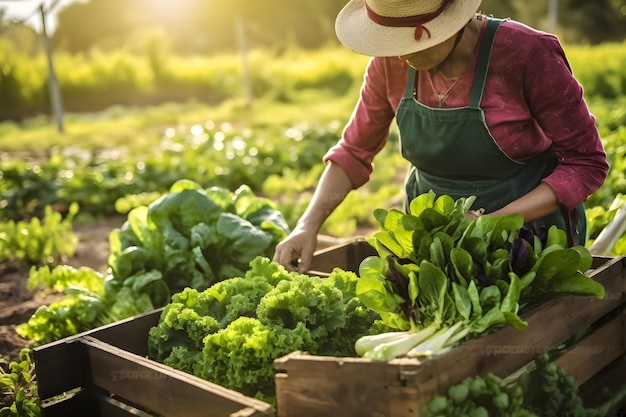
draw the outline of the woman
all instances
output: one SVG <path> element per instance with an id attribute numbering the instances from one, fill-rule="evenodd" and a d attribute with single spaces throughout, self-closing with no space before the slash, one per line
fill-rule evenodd
<path id="1" fill-rule="evenodd" d="M 373 57 L 368 64 L 358 102 L 339 142 L 323 158 L 327 165 L 309 206 L 290 235 L 277 246 L 274 260 L 289 268 L 299 258 L 299 272 L 308 271 L 321 225 L 351 190 L 368 182 L 374 157 L 385 145 L 394 117 L 399 127 L 402 155 L 412 164 L 405 184 L 407 201 L 431 189 L 438 195 L 447 194 L 454 198 L 476 196 L 475 213 L 490 215 L 523 214 L 525 222 L 547 227 L 554 224 L 567 232 L 570 245 L 584 245 L 586 238 L 586 222 L 583 203 L 605 180 L 608 170 L 605 153 L 593 117 L 584 101 L 582 88 L 573 75 L 557 36 L 535 30 L 515 21 L 494 19 L 476 13 L 481 0 L 350 0 L 337 17 L 336 30 L 339 40 L 350 50 Z"/>

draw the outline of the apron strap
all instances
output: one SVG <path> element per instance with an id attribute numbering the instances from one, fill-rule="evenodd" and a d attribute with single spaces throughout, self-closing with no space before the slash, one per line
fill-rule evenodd
<path id="1" fill-rule="evenodd" d="M 489 18 L 481 44 L 479 54 L 472 90 L 472 96 L 469 107 L 472 108 L 479 108 L 487 78 L 487 75 L 494 38 L 499 26 L 504 20 L 502 19 Z"/>
<path id="2" fill-rule="evenodd" d="M 416 71 L 413 67 L 409 66 L 408 73 L 407 81 L 405 88 L 405 93 L 404 98 L 406 99 L 410 99 L 412 100 L 415 95 L 415 89 Z"/>

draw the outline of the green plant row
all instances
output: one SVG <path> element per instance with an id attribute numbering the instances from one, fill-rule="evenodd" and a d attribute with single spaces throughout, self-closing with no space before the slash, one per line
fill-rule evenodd
<path id="1" fill-rule="evenodd" d="M 219 187 L 203 188 L 189 180 L 175 182 L 170 191 L 148 206 L 139 206 L 129 212 L 127 221 L 109 235 L 110 244 L 109 269 L 106 277 L 89 267 L 75 268 L 67 265 L 32 267 L 27 282 L 29 289 L 34 290 L 43 287 L 65 294 L 58 301 L 39 307 L 28 321 L 17 326 L 16 332 L 35 345 L 43 344 L 160 307 L 168 303 L 172 294 L 187 288 L 202 290 L 214 283 L 245 272 L 251 259 L 259 255 L 272 257 L 276 243 L 287 235 L 287 227 L 281 215 L 268 200 L 254 195 L 248 187 L 242 186 L 233 192 Z"/>
<path id="2" fill-rule="evenodd" d="M 246 96 L 244 74 L 248 74 L 254 98 L 268 97 L 285 102 L 293 100 L 298 93 L 308 89 L 323 90 L 332 95 L 339 96 L 359 86 L 366 58 L 334 47 L 315 51 L 294 50 L 278 52 L 267 50 L 251 50 L 246 58 L 249 70 L 243 69 L 241 57 L 234 53 L 206 56 L 185 57 L 173 55 L 162 56 L 156 63 L 151 54 L 122 49 L 108 52 L 93 51 L 89 55 L 56 53 L 53 58 L 64 109 L 71 112 L 100 111 L 114 105 L 152 105 L 170 102 L 184 102 L 192 99 L 211 104 L 219 103 L 228 99 Z M 7 41 L 0 39 L 0 91 L 3 98 L 0 102 L 0 120 L 19 120 L 42 113 L 48 114 L 50 109 L 48 87 L 48 65 L 46 56 L 42 54 L 34 58 L 25 54 Z"/>
<path id="3" fill-rule="evenodd" d="M 49 156 L 39 161 L 20 158 L 0 158 L 0 205 L 4 207 L 0 215 L 0 219 L 17 221 L 26 217 L 42 215 L 46 206 L 53 205 L 63 212 L 73 202 L 80 206 L 82 215 L 100 216 L 117 213 L 126 214 L 134 207 L 150 203 L 168 190 L 179 179 L 191 180 L 205 187 L 214 186 L 235 189 L 244 184 L 254 191 L 274 200 L 292 227 L 304 210 L 323 167 L 322 156 L 337 140 L 341 133 L 342 124 L 336 121 L 327 124 L 299 123 L 286 127 L 276 134 L 263 130 L 256 131 L 227 129 L 213 124 L 195 125 L 187 130 L 167 129 L 160 139 L 159 146 L 146 153 L 133 153 L 129 151 L 109 152 L 98 154 L 68 149 L 52 150 Z M 401 193 L 402 183 L 396 180 L 398 168 L 404 165 L 395 145 L 395 135 L 391 145 L 378 158 L 384 162 L 377 167 L 376 175 L 368 187 L 351 194 L 345 204 L 337 210 L 325 226 L 324 232 L 338 236 L 350 235 L 362 224 L 373 223 L 370 214 L 374 207 L 384 205 Z"/>
<path id="4" fill-rule="evenodd" d="M 100 111 L 112 105 L 151 105 L 173 101 L 186 101 L 193 98 L 206 103 L 217 103 L 235 97 L 245 97 L 243 76 L 246 71 L 241 64 L 241 57 L 234 53 L 209 56 L 184 57 L 173 55 L 162 56 L 157 60 L 149 53 L 121 49 L 104 53 L 96 51 L 86 55 L 72 55 L 63 52 L 55 54 L 54 61 L 65 109 L 69 111 Z M 247 58 L 253 97 L 268 97 L 287 102 L 293 100 L 296 94 L 309 89 L 323 90 L 335 96 L 340 96 L 359 87 L 362 77 L 362 72 L 367 58 L 338 47 L 331 47 L 313 51 L 290 51 L 253 50 Z M 12 119 L 17 120 L 37 114 L 50 113 L 46 56 L 30 57 L 8 42 L 0 40 L 0 60 L 3 64 L 0 73 L 0 86 L 3 99 L 0 103 L 0 120 Z M 587 97 L 615 98 L 626 94 L 626 49 L 623 43 L 609 43 L 591 47 L 570 45 L 566 47 L 574 71 L 585 88 Z"/>
<path id="5" fill-rule="evenodd" d="M 65 257 L 72 257 L 78 243 L 78 237 L 74 234 L 72 221 L 78 210 L 77 203 L 70 203 L 68 215 L 64 217 L 50 206 L 45 206 L 42 218 L 34 217 L 29 220 L 12 221 L 12 220 L 0 222 L 0 263 L 14 263 L 21 266 L 49 264 L 54 265 L 59 264 Z"/>
<path id="6" fill-rule="evenodd" d="M 340 133 L 338 123 L 326 125 L 303 124 L 286 127 L 285 133 L 276 136 L 259 132 L 225 130 L 213 125 L 204 126 L 196 125 L 184 131 L 167 130 L 150 153 L 136 154 L 124 151 L 97 154 L 74 149 L 52 150 L 49 156 L 40 161 L 21 158 L 0 158 L 0 204 L 3 208 L 1 217 L 17 220 L 29 216 L 41 214 L 46 205 L 67 206 L 73 202 L 79 203 L 82 212 L 97 214 L 109 214 L 114 211 L 116 201 L 125 196 L 153 192 L 164 193 L 178 180 L 185 178 L 206 186 L 219 186 L 232 189 L 244 184 L 256 191 L 260 191 L 267 177 L 282 175 L 287 170 L 305 172 L 321 164 L 322 155 L 335 143 Z"/>

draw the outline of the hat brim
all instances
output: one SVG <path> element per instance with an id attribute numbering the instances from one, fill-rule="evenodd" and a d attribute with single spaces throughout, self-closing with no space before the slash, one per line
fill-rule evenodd
<path id="1" fill-rule="evenodd" d="M 430 37 L 425 34 L 420 40 L 415 40 L 415 27 L 393 27 L 383 26 L 373 22 L 368 16 L 365 6 L 365 0 L 350 0 L 337 16 L 335 26 L 337 37 L 342 44 L 355 52 L 369 56 L 399 56 L 406 55 L 424 50 L 443 42 L 456 34 L 476 14 L 482 0 L 460 0 L 454 1 L 437 17 L 424 25 L 430 33 Z"/>

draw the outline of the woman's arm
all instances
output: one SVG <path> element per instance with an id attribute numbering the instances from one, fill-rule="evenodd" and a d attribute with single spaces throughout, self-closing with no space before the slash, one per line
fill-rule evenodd
<path id="1" fill-rule="evenodd" d="M 338 165 L 332 162 L 327 165 L 321 177 L 313 197 L 306 210 L 289 236 L 277 245 L 273 260 L 289 269 L 293 269 L 292 263 L 300 259 L 297 269 L 300 273 L 306 272 L 311 265 L 312 257 L 317 245 L 317 236 L 324 222 L 353 188 L 353 184 L 344 170 Z"/>
<path id="2" fill-rule="evenodd" d="M 374 157 L 386 144 L 391 123 L 395 115 L 395 110 L 403 95 L 406 78 L 406 70 L 398 59 L 374 58 L 369 61 L 361 88 L 359 100 L 339 142 L 328 151 L 323 159 L 327 165 L 309 205 L 294 229 L 287 238 L 278 244 L 273 260 L 289 269 L 294 269 L 292 263 L 300 259 L 297 271 L 306 272 L 310 266 L 313 254 L 317 245 L 317 236 L 324 222 L 352 189 L 360 187 L 368 181 Z"/>
<path id="3" fill-rule="evenodd" d="M 524 88 L 530 110 L 544 133 L 552 142 L 551 150 L 558 155 L 560 162 L 552 174 L 545 178 L 544 182 L 553 190 L 559 203 L 568 209 L 572 209 L 583 202 L 602 185 L 607 175 L 609 167 L 595 120 L 584 99 L 583 88 L 574 77 L 564 52 L 556 37 L 544 35 L 533 49 L 534 59 L 529 60 L 525 69 L 526 74 Z"/>
<path id="4" fill-rule="evenodd" d="M 487 215 L 506 215 L 516 213 L 523 215 L 525 223 L 532 221 L 550 214 L 554 212 L 560 207 L 556 195 L 550 186 L 544 183 L 542 183 L 529 193 L 501 208 L 491 213 L 484 213 Z"/>

